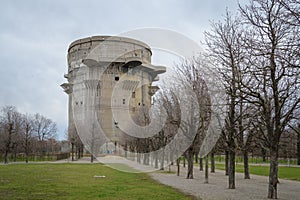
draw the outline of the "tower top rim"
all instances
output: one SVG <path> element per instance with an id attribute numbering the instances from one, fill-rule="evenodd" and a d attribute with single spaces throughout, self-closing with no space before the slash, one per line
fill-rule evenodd
<path id="1" fill-rule="evenodd" d="M 150 46 L 143 42 L 138 40 L 126 37 L 114 36 L 102 35 L 104 36 L 98 35 L 96 36 L 92 36 L 79 39 L 74 41 L 69 45 L 68 52 L 69 52 L 71 48 L 77 45 L 79 45 L 85 43 L 96 41 L 100 42 L 107 41 L 111 41 L 129 43 L 141 46 L 147 49 L 151 52 L 151 50 Z"/>

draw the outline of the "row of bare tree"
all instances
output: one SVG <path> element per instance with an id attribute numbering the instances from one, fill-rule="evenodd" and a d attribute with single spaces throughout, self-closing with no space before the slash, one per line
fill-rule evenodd
<path id="1" fill-rule="evenodd" d="M 1 108 L 0 121 L 0 155 L 4 157 L 4 163 L 9 163 L 9 155 L 13 152 L 14 160 L 15 162 L 19 153 L 24 154 L 26 163 L 28 162 L 29 156 L 31 154 L 38 154 L 41 158 L 48 152 L 56 152 L 60 151 L 60 146 L 56 140 L 55 140 L 57 128 L 55 123 L 52 120 L 45 117 L 38 113 L 33 115 L 20 113 L 14 106 L 5 106 Z"/>
<path id="2" fill-rule="evenodd" d="M 188 162 L 188 169 L 187 178 L 193 178 L 193 160 L 199 156 L 202 163 L 202 157 L 210 153 L 213 159 L 213 153 L 216 148 L 206 144 L 215 144 L 214 132 L 220 131 L 218 146 L 225 151 L 229 185 L 230 190 L 235 188 L 235 159 L 237 151 L 243 153 L 245 179 L 249 179 L 248 155 L 251 148 L 255 147 L 254 143 L 258 144 L 264 151 L 269 153 L 270 159 L 270 167 L 268 193 L 268 198 L 277 198 L 278 168 L 278 161 L 280 144 L 283 134 L 298 134 L 298 158 L 300 154 L 300 138 L 299 134 L 300 126 L 300 56 L 300 11 L 300 0 L 250 0 L 248 4 L 241 6 L 235 15 L 227 11 L 223 21 L 212 22 L 211 31 L 205 33 L 205 52 L 198 57 L 184 62 L 176 67 L 176 81 L 166 84 L 172 87 L 163 88 L 157 100 L 167 112 L 167 119 L 166 124 L 159 134 L 154 138 L 142 139 L 129 139 L 126 143 L 132 151 L 146 153 L 163 147 L 171 141 L 179 130 L 183 131 L 186 137 L 192 137 L 192 143 L 183 154 Z M 183 119 L 182 108 L 179 104 L 185 102 L 185 111 L 189 112 L 189 117 Z M 159 159 L 163 164 L 165 157 L 172 156 L 161 154 Z M 206 175 L 208 176 L 207 168 L 208 162 L 206 158 Z M 222 93 L 222 97 L 216 97 Z"/>
<path id="3" fill-rule="evenodd" d="M 244 152 L 245 162 L 247 161 L 248 155 L 248 148 L 254 133 L 255 135 L 270 152 L 270 168 L 268 198 L 277 198 L 278 168 L 278 154 L 281 135 L 290 127 L 296 128 L 299 124 L 300 102 L 300 73 L 299 58 L 300 46 L 299 42 L 300 36 L 299 32 L 300 24 L 299 1 L 295 0 L 250 0 L 247 6 L 239 6 L 238 15 L 234 16 L 227 11 L 224 21 L 217 22 L 212 24 L 212 31 L 206 33 L 206 43 L 211 61 L 221 75 L 223 84 L 227 94 L 228 104 L 228 111 L 223 132 L 222 133 L 229 155 L 229 188 L 235 188 L 234 168 L 235 154 L 238 147 Z M 245 171 L 248 171 L 247 163 L 245 163 Z M 245 178 L 249 178 L 249 174 L 246 174 Z"/>

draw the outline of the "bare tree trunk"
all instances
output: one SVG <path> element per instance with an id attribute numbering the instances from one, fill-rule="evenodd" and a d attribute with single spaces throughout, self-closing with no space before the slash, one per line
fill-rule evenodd
<path id="1" fill-rule="evenodd" d="M 165 147 L 163 147 L 162 156 L 161 157 L 160 170 L 164 170 L 164 161 L 165 157 L 164 159 L 165 155 Z"/>
<path id="2" fill-rule="evenodd" d="M 177 176 L 181 175 L 180 174 L 180 158 L 178 158 L 177 161 Z"/>
<path id="3" fill-rule="evenodd" d="M 203 183 L 208 183 L 208 158 L 209 160 L 208 155 L 206 155 L 205 160 L 205 182 Z"/>
<path id="4" fill-rule="evenodd" d="M 300 134 L 297 134 L 297 165 L 300 165 Z"/>
<path id="5" fill-rule="evenodd" d="M 215 173 L 215 163 L 214 152 L 211 152 L 211 156 L 210 154 L 211 160 L 211 173 Z"/>
<path id="6" fill-rule="evenodd" d="M 25 149 L 24 148 L 25 151 L 25 162 L 28 163 L 29 149 L 29 144 L 28 137 L 26 137 L 25 142 L 25 147 L 24 145 Z"/>
<path id="7" fill-rule="evenodd" d="M 225 150 L 225 175 L 229 175 L 229 151 L 227 150 Z"/>
<path id="8" fill-rule="evenodd" d="M 186 165 L 186 160 L 184 155 L 183 160 L 183 166 L 185 169 Z"/>
<path id="9" fill-rule="evenodd" d="M 269 183 L 268 194 L 268 198 L 275 199 L 277 199 L 277 192 L 278 174 L 278 149 L 271 148 L 270 151 L 270 166 Z"/>
<path id="10" fill-rule="evenodd" d="M 249 169 L 248 158 L 248 152 L 246 149 L 243 151 L 244 161 L 244 178 L 246 179 L 250 179 Z"/>
<path id="11" fill-rule="evenodd" d="M 71 146 L 71 153 L 72 161 L 74 161 L 74 143 L 72 141 Z"/>
<path id="12" fill-rule="evenodd" d="M 5 150 L 5 159 L 4 163 L 7 164 L 8 164 L 8 157 L 9 149 L 7 147 Z"/>
<path id="13" fill-rule="evenodd" d="M 235 189 L 235 152 L 232 148 L 230 151 L 229 149 L 229 189 Z"/>
<path id="14" fill-rule="evenodd" d="M 13 159 L 15 163 L 17 160 L 17 151 L 15 146 L 14 148 L 14 158 Z"/>
<path id="15" fill-rule="evenodd" d="M 189 149 L 187 153 L 188 169 L 187 175 L 187 179 L 193 179 L 193 154 L 194 156 L 192 149 Z"/>
<path id="16" fill-rule="evenodd" d="M 80 151 L 81 155 L 81 159 L 83 157 L 84 147 L 84 146 L 81 142 L 81 147 Z"/>
<path id="17" fill-rule="evenodd" d="M 92 152 L 91 154 L 91 157 L 90 160 L 92 164 L 94 160 L 94 156 Z"/>
<path id="18" fill-rule="evenodd" d="M 146 153 L 146 159 L 147 157 L 146 161 L 146 165 L 150 165 L 150 153 Z"/>
<path id="19" fill-rule="evenodd" d="M 75 159 L 78 159 L 78 149 L 77 151 L 78 147 L 76 144 L 75 148 L 75 152 L 74 150 L 75 154 Z"/>
<path id="20" fill-rule="evenodd" d="M 25 162 L 28 163 L 29 152 L 28 148 L 26 148 L 25 157 Z"/>
<path id="21" fill-rule="evenodd" d="M 9 159 L 8 160 L 8 155 L 10 150 L 11 144 L 11 139 L 12 141 L 11 136 L 12 138 L 13 125 L 11 122 L 9 125 L 8 135 L 9 133 L 8 138 L 8 140 L 5 147 L 5 159 L 4 163 L 7 164 Z"/>
<path id="22" fill-rule="evenodd" d="M 263 146 L 261 149 L 262 157 L 262 161 L 265 162 L 266 162 L 266 150 Z"/>
<path id="23" fill-rule="evenodd" d="M 202 156 L 199 160 L 199 167 L 200 165 L 199 170 L 202 171 L 203 171 L 203 160 Z"/>
<path id="24" fill-rule="evenodd" d="M 39 151 L 40 155 L 40 160 L 43 161 L 44 159 L 44 142 L 42 139 L 40 142 L 40 153 Z"/>

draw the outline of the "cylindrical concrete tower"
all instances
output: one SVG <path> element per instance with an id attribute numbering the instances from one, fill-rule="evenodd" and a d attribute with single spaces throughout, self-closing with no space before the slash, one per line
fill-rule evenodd
<path id="1" fill-rule="evenodd" d="M 118 117 L 119 121 L 116 120 L 111 109 L 117 109 L 121 117 L 124 112 L 128 112 L 136 123 L 140 125 L 147 125 L 147 119 L 141 119 L 139 112 L 149 110 L 151 103 L 151 97 L 159 88 L 156 86 L 152 86 L 152 82 L 158 80 L 158 74 L 165 72 L 165 67 L 151 65 L 151 57 L 152 53 L 150 47 L 146 44 L 140 41 L 124 37 L 95 36 L 77 40 L 70 44 L 68 51 L 68 73 L 63 76 L 69 81 L 61 85 L 66 93 L 69 95 L 69 109 L 68 132 L 70 140 L 78 135 L 84 144 L 89 151 L 93 151 L 94 141 L 98 139 L 94 131 L 100 129 L 92 122 L 88 127 L 86 124 L 96 119 L 108 140 L 116 144 L 120 142 L 120 134 L 127 134 L 118 129 L 118 125 L 128 120 Z M 91 108 L 96 114 L 95 116 L 91 115 Z"/>

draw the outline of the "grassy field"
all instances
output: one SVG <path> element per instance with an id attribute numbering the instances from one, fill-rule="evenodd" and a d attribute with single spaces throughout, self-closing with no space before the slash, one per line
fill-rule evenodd
<path id="1" fill-rule="evenodd" d="M 249 164 L 270 164 L 268 156 L 266 161 L 263 161 L 262 157 L 251 157 L 250 155 L 249 160 Z M 279 158 L 278 163 L 280 164 L 289 165 L 287 164 L 296 165 L 297 163 L 297 159 L 293 158 L 294 159 L 289 159 Z M 224 155 L 220 156 L 221 155 L 215 155 L 215 160 L 218 162 L 225 162 L 225 157 Z M 235 158 L 236 163 L 243 163 L 243 157 L 237 156 L 236 155 L 236 160 Z"/>
<path id="2" fill-rule="evenodd" d="M 278 174 L 279 178 L 294 180 L 300 181 L 300 167 L 295 167 L 279 166 L 279 169 Z M 265 176 L 269 176 L 269 166 L 263 166 L 253 165 L 249 165 L 250 175 L 253 174 Z M 236 172 L 244 173 L 244 169 L 242 164 L 237 164 L 236 167 Z M 219 164 L 220 163 L 216 164 L 216 166 L 217 169 L 225 170 L 225 165 L 223 164 Z"/>
<path id="3" fill-rule="evenodd" d="M 192 197 L 185 195 L 170 187 L 162 185 L 154 181 L 146 174 L 120 172 L 100 164 L 24 164 L 0 165 L 0 199 L 113 199 L 181 199 L 192 199 Z M 100 176 L 104 175 L 106 178 L 94 178 L 95 175 Z"/>

